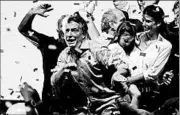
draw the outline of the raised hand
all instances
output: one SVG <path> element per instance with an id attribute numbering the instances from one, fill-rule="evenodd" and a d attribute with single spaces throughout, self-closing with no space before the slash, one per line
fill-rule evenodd
<path id="1" fill-rule="evenodd" d="M 49 12 L 52 10 L 53 10 L 53 9 L 50 4 L 41 4 L 37 6 L 36 6 L 30 10 L 35 14 L 37 14 L 43 17 L 45 17 L 50 16 L 44 13 Z"/>
<path id="2" fill-rule="evenodd" d="M 25 101 L 25 102 L 29 102 L 29 100 L 32 104 L 32 105 L 36 106 L 36 105 L 40 100 L 40 98 L 38 92 L 25 82 L 26 83 L 23 83 L 20 87 L 20 92 L 23 97 Z"/>
<path id="3" fill-rule="evenodd" d="M 95 9 L 95 3 L 96 5 L 95 1 L 93 1 L 89 2 L 89 3 L 85 8 L 85 9 L 88 13 L 93 14 L 93 13 Z"/>

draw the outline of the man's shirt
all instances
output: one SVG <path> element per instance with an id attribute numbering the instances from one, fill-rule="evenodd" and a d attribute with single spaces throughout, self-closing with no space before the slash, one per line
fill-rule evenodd
<path id="1" fill-rule="evenodd" d="M 65 64 L 70 63 L 76 63 L 78 68 L 79 77 L 77 77 L 75 78 L 83 88 L 86 93 L 90 96 L 98 98 L 99 97 L 107 97 L 108 94 L 115 94 L 115 92 L 111 90 L 106 86 L 104 82 L 104 78 L 102 70 L 104 69 L 108 70 L 110 67 L 114 67 L 117 70 L 125 66 L 121 66 L 126 64 L 121 60 L 119 56 L 121 52 L 118 50 L 111 52 L 106 46 L 102 46 L 98 44 L 98 43 L 91 40 L 84 41 L 80 48 L 83 52 L 80 54 L 78 54 L 72 51 L 71 48 L 68 47 L 64 49 L 61 53 L 58 58 L 57 66 L 56 67 L 57 71 L 60 71 Z"/>

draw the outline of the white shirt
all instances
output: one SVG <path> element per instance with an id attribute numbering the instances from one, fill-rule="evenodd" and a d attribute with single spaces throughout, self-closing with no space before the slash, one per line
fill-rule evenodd
<path id="1" fill-rule="evenodd" d="M 150 42 L 147 48 L 143 51 L 138 48 L 138 46 L 134 48 L 134 49 L 130 55 L 130 59 L 136 64 L 137 68 L 136 72 L 134 72 L 134 75 L 137 74 L 143 73 L 144 75 L 145 80 L 150 80 L 157 81 L 158 77 L 162 71 L 169 58 L 171 51 L 172 47 L 171 43 L 164 38 L 159 34 L 158 39 L 151 41 Z M 140 36 L 140 41 L 142 42 L 144 38 L 142 38 L 143 35 Z"/>

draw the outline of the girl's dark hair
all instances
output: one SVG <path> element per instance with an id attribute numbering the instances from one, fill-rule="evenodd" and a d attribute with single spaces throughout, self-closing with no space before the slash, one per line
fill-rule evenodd
<path id="1" fill-rule="evenodd" d="M 114 42 L 118 42 L 121 36 L 124 32 L 127 32 L 134 37 L 136 37 L 136 29 L 135 25 L 128 21 L 125 21 L 123 22 L 118 26 L 115 37 Z"/>
<path id="2" fill-rule="evenodd" d="M 80 24 L 82 27 L 82 31 L 84 35 L 88 33 L 87 32 L 88 28 L 85 20 L 80 16 L 79 12 L 76 12 L 68 18 L 67 23 L 71 23 L 69 22 L 73 21 Z"/>
<path id="3" fill-rule="evenodd" d="M 143 12 L 143 15 L 147 15 L 153 18 L 156 23 L 161 23 L 160 27 L 159 28 L 159 32 L 163 37 L 168 38 L 166 37 L 170 34 L 169 33 L 167 29 L 167 25 L 164 21 L 164 19 L 165 15 L 163 10 L 160 6 L 153 4 L 154 5 L 150 5 L 146 7 L 145 8 Z"/>
<path id="4" fill-rule="evenodd" d="M 118 26 L 114 40 L 114 41 L 111 42 L 115 42 L 113 43 L 118 42 L 119 42 L 119 38 L 120 39 L 122 34 L 124 34 L 124 32 L 128 32 L 129 34 L 135 38 L 136 38 L 136 29 L 135 25 L 128 21 L 125 21 L 123 22 Z M 125 47 L 124 49 L 127 55 L 129 55 L 132 50 L 133 50 L 135 42 L 135 39 L 134 39 L 129 46 Z"/>
<path id="5" fill-rule="evenodd" d="M 143 15 L 147 14 L 149 16 L 153 18 L 156 23 L 161 22 L 165 21 L 164 20 L 164 16 L 165 16 L 163 9 L 159 6 L 154 4 L 152 5 L 150 5 L 146 7 L 145 8 L 143 12 Z"/>

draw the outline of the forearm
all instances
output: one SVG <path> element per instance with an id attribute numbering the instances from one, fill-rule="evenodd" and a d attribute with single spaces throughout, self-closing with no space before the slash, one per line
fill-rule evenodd
<path id="1" fill-rule="evenodd" d="M 51 85 L 54 86 L 52 85 L 56 84 L 57 80 L 58 82 L 60 78 L 63 74 L 64 73 L 64 69 L 63 68 L 58 71 L 54 73 L 53 74 L 51 77 Z"/>
<path id="2" fill-rule="evenodd" d="M 32 22 L 36 14 L 32 11 L 34 10 L 32 8 L 25 16 L 21 22 L 18 28 L 19 32 L 22 32 L 20 33 L 25 32 L 32 29 Z"/>
<path id="3" fill-rule="evenodd" d="M 140 73 L 140 74 L 133 76 L 127 78 L 127 79 L 130 84 L 142 81 L 144 81 L 144 77 L 143 73 Z"/>
<path id="4" fill-rule="evenodd" d="M 100 35 L 98 30 L 95 25 L 92 19 L 89 19 L 87 23 L 88 29 L 88 33 L 90 37 L 90 39 L 94 40 L 99 38 Z"/>

